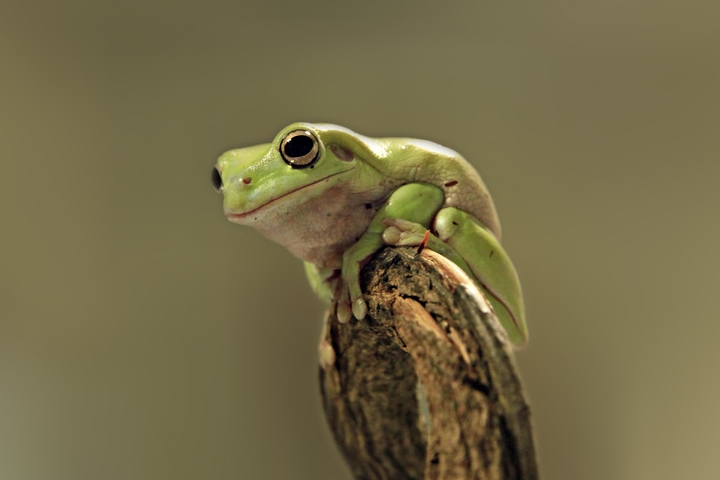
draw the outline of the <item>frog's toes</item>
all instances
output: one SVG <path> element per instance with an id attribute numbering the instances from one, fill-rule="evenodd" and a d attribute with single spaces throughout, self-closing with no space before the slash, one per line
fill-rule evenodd
<path id="1" fill-rule="evenodd" d="M 392 218 L 386 218 L 382 220 L 383 225 L 387 227 L 395 227 L 400 230 L 404 232 L 416 232 L 421 231 L 423 232 L 427 229 L 421 224 L 404 219 L 395 217 L 396 218 L 390 217 Z"/>
<path id="2" fill-rule="evenodd" d="M 367 304 L 365 300 L 362 295 L 352 301 L 352 310 L 353 316 L 359 320 L 362 320 L 366 316 L 368 308 L 367 309 Z"/>
<path id="3" fill-rule="evenodd" d="M 347 323 L 351 319 L 353 315 L 353 311 L 349 299 L 349 293 L 348 288 L 344 287 L 339 290 L 336 299 L 336 315 L 339 323 Z"/>
<path id="4" fill-rule="evenodd" d="M 341 303 L 337 303 L 336 314 L 339 323 L 343 324 L 348 323 L 351 318 L 353 317 L 353 313 L 351 308 L 349 304 Z"/>
<path id="5" fill-rule="evenodd" d="M 324 371 L 328 371 L 334 366 L 336 359 L 336 354 L 331 342 L 326 339 L 323 339 L 318 347 L 319 361 L 321 367 Z"/>
<path id="6" fill-rule="evenodd" d="M 423 225 L 398 218 L 389 218 L 382 221 L 386 227 L 382 234 L 382 238 L 386 245 L 403 246 L 416 246 L 422 243 L 427 230 Z"/>
<path id="7" fill-rule="evenodd" d="M 397 245 L 401 240 L 402 235 L 403 231 L 394 226 L 388 226 L 382 233 L 382 238 L 383 242 L 387 245 Z"/>
<path id="8" fill-rule="evenodd" d="M 351 300 L 347 294 L 349 291 L 345 290 L 346 297 L 340 298 L 336 301 L 336 315 L 339 322 L 343 324 L 349 322 L 353 317 L 361 321 L 367 314 L 367 303 L 362 295 Z"/>

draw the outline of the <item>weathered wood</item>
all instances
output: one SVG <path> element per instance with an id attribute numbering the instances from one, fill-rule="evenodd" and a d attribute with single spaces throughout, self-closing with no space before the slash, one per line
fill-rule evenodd
<path id="1" fill-rule="evenodd" d="M 479 291 L 460 269 L 440 256 L 426 250 L 419 256 L 411 248 L 386 248 L 374 257 L 363 270 L 363 286 L 369 309 L 366 319 L 340 324 L 330 308 L 320 346 L 320 381 L 326 415 L 336 440 L 356 479 L 378 480 L 423 479 L 534 480 L 538 478 L 529 409 L 525 400 L 506 335 Z"/>

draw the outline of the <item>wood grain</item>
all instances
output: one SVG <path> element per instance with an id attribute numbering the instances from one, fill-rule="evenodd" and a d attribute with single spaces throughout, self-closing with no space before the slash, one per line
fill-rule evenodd
<path id="1" fill-rule="evenodd" d="M 437 254 L 426 250 L 419 256 L 411 248 L 385 248 L 363 268 L 363 286 L 369 309 L 366 319 L 340 324 L 330 308 L 320 346 L 320 383 L 326 415 L 334 436 L 356 479 L 429 479 L 536 480 L 538 476 L 529 410 L 505 333 L 479 291 L 460 269 Z"/>

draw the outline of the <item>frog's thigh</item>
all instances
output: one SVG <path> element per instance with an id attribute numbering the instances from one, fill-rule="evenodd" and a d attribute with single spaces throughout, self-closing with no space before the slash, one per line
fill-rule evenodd
<path id="1" fill-rule="evenodd" d="M 473 216 L 456 208 L 448 207 L 438 212 L 433 225 L 438 237 L 452 247 L 465 262 L 472 273 L 486 292 L 499 319 L 507 331 L 511 341 L 517 344 L 522 343 L 526 340 L 527 332 L 521 289 L 516 271 L 509 257 L 495 236 Z"/>
<path id="2" fill-rule="evenodd" d="M 386 218 L 400 218 L 429 227 L 435 215 L 441 207 L 444 201 L 444 192 L 435 185 L 424 183 L 413 183 L 404 185 L 392 192 L 384 206 L 378 212 L 372 221 L 370 230 L 380 232 L 385 228 L 381 221 Z"/>

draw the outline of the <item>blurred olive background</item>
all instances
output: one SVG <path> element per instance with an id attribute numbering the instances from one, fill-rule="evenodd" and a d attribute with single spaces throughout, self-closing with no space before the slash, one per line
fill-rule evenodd
<path id="1" fill-rule="evenodd" d="M 319 398 L 315 357 L 323 306 L 312 296 L 299 261 L 255 232 L 227 222 L 209 180 L 214 159 L 226 149 L 269 141 L 284 125 L 297 120 L 335 122 L 372 136 L 411 136 L 433 140 L 458 150 L 479 168 L 496 200 L 504 227 L 504 241 L 523 279 L 532 341 L 517 357 L 533 407 L 543 477 L 556 480 L 718 478 L 720 441 L 719 252 L 720 6 L 712 1 L 386 2 L 113 1 L 2 2 L 0 17 L 0 231 L 0 478 L 9 480 L 132 479 L 351 479 L 325 425 Z"/>

